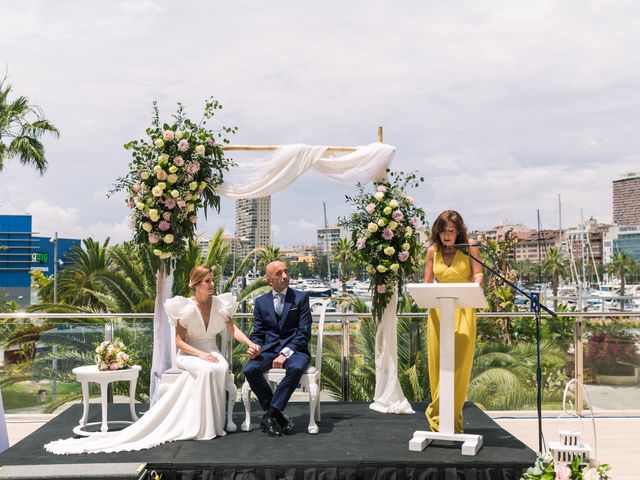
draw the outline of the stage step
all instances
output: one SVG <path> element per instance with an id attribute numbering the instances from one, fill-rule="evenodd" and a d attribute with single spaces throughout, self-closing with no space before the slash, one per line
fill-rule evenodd
<path id="1" fill-rule="evenodd" d="M 101 479 L 118 480 L 140 480 L 148 477 L 145 463 L 90 463 L 88 464 L 52 464 L 30 465 L 8 465 L 0 467 L 0 480 L 50 479 L 71 480 Z"/>

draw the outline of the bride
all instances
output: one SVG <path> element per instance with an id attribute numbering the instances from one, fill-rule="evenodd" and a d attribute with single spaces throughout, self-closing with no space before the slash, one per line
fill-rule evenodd
<path id="1" fill-rule="evenodd" d="M 225 435 L 224 427 L 225 413 L 225 377 L 229 366 L 218 350 L 215 340 L 216 334 L 226 328 L 235 340 L 247 345 L 249 357 L 253 358 L 259 354 L 261 348 L 249 340 L 245 334 L 235 326 L 232 317 L 237 307 L 234 297 L 229 293 L 213 296 L 215 285 L 212 269 L 205 266 L 197 266 L 191 271 L 189 285 L 196 294 L 190 298 L 177 296 L 165 302 L 165 310 L 169 317 L 169 322 L 176 327 L 176 345 L 179 350 L 176 360 L 177 366 L 185 370 L 169 389 L 141 419 L 121 431 L 96 433 L 87 438 L 73 438 L 58 440 L 45 445 L 46 450 L 55 454 L 67 454 L 128 451 L 150 448 L 166 442 L 181 440 L 206 440 Z"/>

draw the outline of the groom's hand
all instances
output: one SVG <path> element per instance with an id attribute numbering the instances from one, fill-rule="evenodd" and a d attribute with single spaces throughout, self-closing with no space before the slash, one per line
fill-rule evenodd
<path id="1" fill-rule="evenodd" d="M 282 354 L 279 355 L 273 360 L 272 364 L 272 368 L 284 368 L 284 364 L 287 358 Z"/>

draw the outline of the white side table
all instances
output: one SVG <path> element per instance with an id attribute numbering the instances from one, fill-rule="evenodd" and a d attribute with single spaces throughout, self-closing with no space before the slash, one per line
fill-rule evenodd
<path id="1" fill-rule="evenodd" d="M 95 432 L 87 432 L 83 430 L 85 427 L 94 425 L 101 424 L 100 432 L 104 432 L 108 431 L 107 411 L 107 396 L 108 386 L 111 382 L 118 381 L 130 381 L 129 397 L 130 409 L 132 421 L 113 421 L 110 423 L 132 423 L 138 419 L 134 408 L 135 394 L 138 375 L 141 368 L 138 364 L 129 368 L 118 370 L 99 370 L 96 365 L 89 365 L 74 368 L 72 371 L 76 376 L 77 381 L 81 383 L 83 398 L 83 414 L 79 424 L 72 430 L 76 435 L 88 436 Z M 98 422 L 87 423 L 89 408 L 89 382 L 100 383 L 101 395 L 102 421 Z"/>

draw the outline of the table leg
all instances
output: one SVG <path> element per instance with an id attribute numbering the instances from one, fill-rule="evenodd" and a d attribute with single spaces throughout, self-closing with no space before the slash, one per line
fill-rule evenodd
<path id="1" fill-rule="evenodd" d="M 100 382 L 101 394 L 102 419 L 101 429 L 100 427 L 101 432 L 105 432 L 108 431 L 107 414 L 107 408 L 108 386 L 110 382 Z"/>
<path id="2" fill-rule="evenodd" d="M 137 379 L 130 381 L 130 391 L 129 395 L 130 399 L 130 410 L 132 419 L 134 422 L 138 420 L 138 416 L 136 415 L 134 402 L 135 404 L 135 395 L 136 389 Z"/>
<path id="3" fill-rule="evenodd" d="M 89 387 L 88 382 L 82 380 L 81 385 L 83 400 L 83 412 L 82 416 L 80 420 L 80 426 L 84 426 L 87 424 L 89 408 Z"/>

